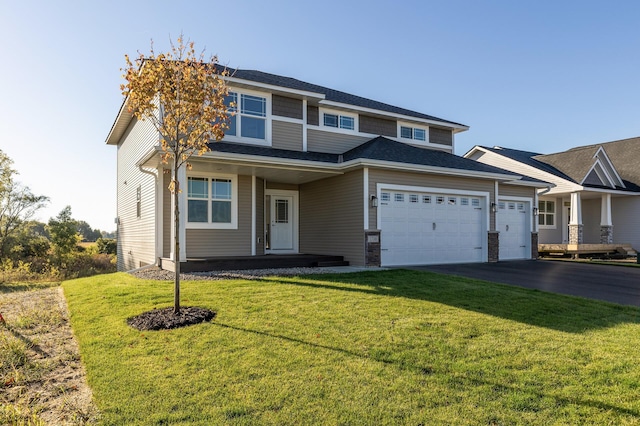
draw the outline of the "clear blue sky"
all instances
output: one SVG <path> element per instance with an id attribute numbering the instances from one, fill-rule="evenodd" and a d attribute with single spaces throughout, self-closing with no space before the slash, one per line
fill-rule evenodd
<path id="1" fill-rule="evenodd" d="M 151 38 L 160 52 L 182 31 L 208 53 L 217 53 L 224 64 L 289 76 L 469 125 L 471 130 L 456 136 L 456 153 L 461 155 L 474 145 L 498 145 L 547 153 L 587 144 L 640 136 L 640 1 L 453 1 L 297 1 L 79 1 L 0 1 L 0 80 L 3 84 L 0 100 L 0 148 L 14 159 L 20 181 L 52 201 L 38 217 L 45 222 L 69 204 L 75 217 L 103 230 L 113 230 L 116 213 L 116 148 L 104 143 L 122 101 L 119 89 L 124 53 L 148 52 Z"/>

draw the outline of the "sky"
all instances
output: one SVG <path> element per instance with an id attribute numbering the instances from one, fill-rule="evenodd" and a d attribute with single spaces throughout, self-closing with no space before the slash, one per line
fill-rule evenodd
<path id="1" fill-rule="evenodd" d="M 19 180 L 36 194 L 50 196 L 50 204 L 37 215 L 45 223 L 69 204 L 74 218 L 106 231 L 115 231 L 116 201 L 116 147 L 104 143 L 123 100 L 120 90 L 124 54 L 148 53 L 152 39 L 156 53 L 164 50 L 181 33 L 226 65 L 288 76 L 468 125 L 471 129 L 455 136 L 455 154 L 462 155 L 475 145 L 501 146 L 544 153 L 558 152 L 577 146 L 640 136 L 640 3 L 636 1 L 510 0 L 326 1 L 188 1 L 64 1 L 0 0 L 0 83 L 0 149 L 14 160 Z"/>

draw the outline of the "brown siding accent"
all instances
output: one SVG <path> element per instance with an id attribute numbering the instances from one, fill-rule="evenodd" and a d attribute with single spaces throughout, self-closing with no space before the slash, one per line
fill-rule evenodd
<path id="1" fill-rule="evenodd" d="M 299 186 L 296 184 L 281 183 L 279 182 L 267 181 L 266 185 L 266 189 L 283 190 L 290 190 L 295 191 L 299 190 Z"/>
<path id="2" fill-rule="evenodd" d="M 359 131 L 363 133 L 368 133 L 373 134 L 393 137 L 397 137 L 397 122 L 394 120 L 390 120 L 374 117 L 363 115 L 359 115 Z"/>
<path id="3" fill-rule="evenodd" d="M 300 219 L 299 230 L 300 252 L 312 254 L 341 255 L 353 265 L 364 265 L 365 259 L 363 212 L 363 170 L 358 170 L 341 176 L 329 178 L 305 184 L 300 186 Z"/>
<path id="4" fill-rule="evenodd" d="M 302 124 L 291 123 L 287 122 L 278 121 L 274 119 L 272 122 L 273 130 L 273 137 L 272 146 L 273 148 L 290 150 L 301 151 L 303 150 L 303 144 L 302 139 L 303 133 Z"/>
<path id="5" fill-rule="evenodd" d="M 309 129 L 308 134 L 307 145 L 308 151 L 338 154 L 343 153 L 368 141 L 371 138 L 360 136 L 330 132 L 320 131 L 322 130 Z"/>
<path id="6" fill-rule="evenodd" d="M 531 187 L 512 185 L 507 185 L 499 184 L 498 192 L 500 197 L 528 197 L 533 199 L 535 195 L 535 189 Z M 537 207 L 536 205 L 532 207 Z"/>
<path id="7" fill-rule="evenodd" d="M 186 249 L 188 258 L 223 256 L 251 256 L 251 176 L 239 175 L 238 180 L 238 229 L 186 229 Z"/>
<path id="8" fill-rule="evenodd" d="M 307 124 L 312 125 L 319 125 L 319 108 L 316 106 L 307 105 Z"/>
<path id="9" fill-rule="evenodd" d="M 453 145 L 453 134 L 451 130 L 429 127 L 429 143 L 451 146 Z"/>
<path id="10" fill-rule="evenodd" d="M 494 198 L 494 181 L 481 179 L 416 173 L 391 171 L 379 169 L 375 169 L 369 168 L 369 194 L 376 194 L 378 183 L 427 187 L 448 189 L 466 191 L 480 191 L 489 193 L 489 204 Z M 372 208 L 369 215 L 370 223 L 369 229 L 377 229 L 377 208 Z M 490 215 L 490 229 L 495 229 L 495 215 Z"/>
<path id="11" fill-rule="evenodd" d="M 163 222 L 162 226 L 163 238 L 163 252 L 162 256 L 165 258 L 169 258 L 173 241 L 171 239 L 171 231 L 173 224 L 173 213 L 171 208 L 172 202 L 172 195 L 168 188 L 171 181 L 171 173 L 169 169 L 164 169 L 162 182 L 163 200 Z"/>
<path id="12" fill-rule="evenodd" d="M 274 94 L 272 96 L 272 114 L 278 116 L 288 117 L 298 119 L 303 119 L 303 112 L 302 107 L 303 105 L 302 100 L 290 98 Z"/>
<path id="13" fill-rule="evenodd" d="M 265 238 L 264 225 L 265 222 L 264 217 L 265 202 L 264 189 L 264 180 L 262 179 L 256 178 L 256 197 L 255 201 L 256 205 L 256 255 L 264 255 L 264 242 Z"/>

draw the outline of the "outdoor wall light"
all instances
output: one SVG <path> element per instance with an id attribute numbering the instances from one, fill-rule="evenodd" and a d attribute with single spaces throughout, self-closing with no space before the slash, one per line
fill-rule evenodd
<path id="1" fill-rule="evenodd" d="M 370 205 L 373 209 L 374 208 L 378 207 L 378 200 L 377 196 L 373 195 L 371 195 L 370 200 Z"/>
<path id="2" fill-rule="evenodd" d="M 538 216 L 538 208 L 534 207 L 533 210 L 533 214 L 534 216 Z"/>
<path id="3" fill-rule="evenodd" d="M 495 202 L 492 202 L 490 206 L 491 212 L 492 213 L 496 213 L 497 211 L 497 206 Z"/>

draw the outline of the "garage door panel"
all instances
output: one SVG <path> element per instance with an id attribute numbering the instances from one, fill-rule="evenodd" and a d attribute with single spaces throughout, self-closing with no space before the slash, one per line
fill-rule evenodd
<path id="1" fill-rule="evenodd" d="M 382 265 L 389 265 L 476 262 L 484 261 L 483 257 L 486 237 L 483 224 L 486 220 L 485 213 L 480 207 L 480 197 L 440 194 L 426 192 L 392 191 L 383 190 L 382 199 L 388 201 L 380 204 L 382 243 Z"/>

